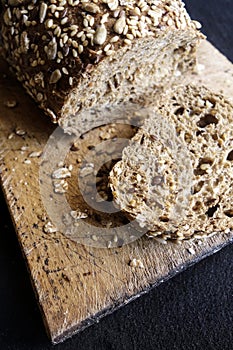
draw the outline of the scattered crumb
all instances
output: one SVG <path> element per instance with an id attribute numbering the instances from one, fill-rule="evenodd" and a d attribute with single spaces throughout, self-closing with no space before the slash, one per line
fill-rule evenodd
<path id="1" fill-rule="evenodd" d="M 190 247 L 192 248 L 188 248 L 187 250 L 191 255 L 195 255 L 196 252 L 195 252 L 194 248 Z"/>
<path id="2" fill-rule="evenodd" d="M 113 238 L 113 242 L 116 243 L 118 242 L 118 236 L 115 234 Z"/>
<path id="3" fill-rule="evenodd" d="M 129 266 L 137 268 L 137 267 L 140 268 L 144 268 L 143 262 L 139 259 L 133 258 L 131 261 L 130 259 Z"/>
<path id="4" fill-rule="evenodd" d="M 66 180 L 62 179 L 55 179 L 54 181 L 53 179 L 54 192 L 57 193 L 62 194 L 67 192 L 68 188 L 68 182 Z"/>
<path id="5" fill-rule="evenodd" d="M 77 144 L 74 142 L 70 149 L 71 151 L 75 152 L 79 150 L 78 144 Z"/>
<path id="6" fill-rule="evenodd" d="M 26 133 L 27 132 L 21 129 L 16 129 L 15 132 L 16 135 L 20 136 L 24 136 Z"/>
<path id="7" fill-rule="evenodd" d="M 16 100 L 8 100 L 4 102 L 4 105 L 9 108 L 15 108 L 17 105 L 18 104 Z"/>
<path id="8" fill-rule="evenodd" d="M 109 241 L 107 243 L 107 248 L 111 248 L 112 247 L 112 243 L 113 242 Z"/>
<path id="9" fill-rule="evenodd" d="M 167 245 L 168 241 L 163 238 L 158 237 L 160 236 L 156 236 L 150 235 L 148 233 L 148 238 L 151 238 L 157 242 L 161 244 Z"/>
<path id="10" fill-rule="evenodd" d="M 31 160 L 27 159 L 25 161 L 24 159 L 24 164 L 31 164 Z"/>
<path id="11" fill-rule="evenodd" d="M 13 138 L 15 134 L 16 133 L 10 133 L 8 136 L 8 138 L 9 140 Z"/>
<path id="12" fill-rule="evenodd" d="M 203 72 L 201 71 L 205 70 L 205 65 L 201 64 L 197 64 L 197 71 L 199 72 Z"/>
<path id="13" fill-rule="evenodd" d="M 46 222 L 48 218 L 46 218 L 48 217 L 44 214 L 40 215 L 37 215 L 38 219 L 44 222 Z"/>
<path id="14" fill-rule="evenodd" d="M 93 163 L 90 163 L 86 164 L 86 166 L 80 169 L 79 176 L 82 177 L 80 178 L 85 177 L 93 173 L 94 171 L 94 165 Z"/>
<path id="15" fill-rule="evenodd" d="M 49 221 L 44 225 L 43 230 L 45 233 L 53 233 L 57 232 L 57 228 Z"/>
<path id="16" fill-rule="evenodd" d="M 58 169 L 57 169 L 53 172 L 52 177 L 55 179 L 63 179 L 71 177 L 71 172 L 66 167 L 62 167 Z"/>
<path id="17" fill-rule="evenodd" d="M 35 152 L 31 152 L 29 155 L 30 158 L 39 158 L 41 156 L 42 152 L 43 151 L 33 151 Z"/>
<path id="18" fill-rule="evenodd" d="M 202 28 L 202 24 L 198 21 L 194 20 L 193 22 L 195 25 L 197 29 L 201 29 Z"/>
<path id="19" fill-rule="evenodd" d="M 83 219 L 87 218 L 88 217 L 87 213 L 82 212 L 78 211 L 71 211 L 70 214 L 72 218 L 76 220 Z"/>
<path id="20" fill-rule="evenodd" d="M 109 127 L 107 131 L 105 127 L 103 131 L 102 129 L 99 134 L 99 136 L 101 140 L 107 140 L 111 138 L 112 138 L 112 134 L 117 130 L 112 126 L 113 127 Z"/>
<path id="21" fill-rule="evenodd" d="M 175 72 L 175 76 L 178 77 L 180 77 L 182 74 L 180 70 L 176 70 Z"/>
<path id="22" fill-rule="evenodd" d="M 71 172 L 73 168 L 71 164 L 68 168 L 64 166 L 61 167 L 55 170 L 52 174 L 54 191 L 55 193 L 62 194 L 66 193 L 68 189 L 68 183 L 66 180 L 66 179 L 71 177 Z M 59 165 L 63 164 L 64 163 L 59 163 Z"/>

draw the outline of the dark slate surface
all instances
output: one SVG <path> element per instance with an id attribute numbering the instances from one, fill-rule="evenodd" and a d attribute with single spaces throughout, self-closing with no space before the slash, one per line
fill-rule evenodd
<path id="1" fill-rule="evenodd" d="M 62 350 L 129 350 L 133 349 L 178 350 L 204 349 L 209 350 L 233 350 L 233 344 L 233 244 L 214 255 L 206 259 L 153 290 L 148 294 L 135 301 L 102 320 L 102 321 L 62 344 L 56 346 L 55 349 Z M 2 194 L 0 191 L 0 350 L 23 350 L 54 349 L 47 338 L 28 275 Z M 204 25 L 203 30 L 211 42 L 233 61 L 233 0 L 194 0 L 190 1 L 186 0 L 187 7 L 193 18 L 201 21 Z"/>

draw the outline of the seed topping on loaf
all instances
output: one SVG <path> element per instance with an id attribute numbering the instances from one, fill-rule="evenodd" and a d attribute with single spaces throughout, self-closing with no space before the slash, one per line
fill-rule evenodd
<path id="1" fill-rule="evenodd" d="M 28 91 L 36 100 L 42 104 L 48 99 L 48 92 L 53 94 L 53 90 L 58 86 L 61 96 L 66 95 L 67 89 L 77 85 L 81 76 L 91 72 L 94 65 L 106 57 L 113 57 L 119 46 L 131 45 L 135 38 L 155 37 L 169 28 L 182 29 L 189 27 L 195 30 L 199 26 L 195 21 L 191 21 L 180 0 L 135 0 L 129 1 L 119 0 L 51 0 L 47 1 L 31 0 L 9 0 L 8 3 L 3 0 L 0 9 L 2 16 L 0 27 L 6 57 L 16 71 L 18 79 L 23 82 Z M 21 66 L 30 67 L 30 72 L 24 73 Z M 51 117 L 56 120 L 55 114 L 50 110 Z"/>

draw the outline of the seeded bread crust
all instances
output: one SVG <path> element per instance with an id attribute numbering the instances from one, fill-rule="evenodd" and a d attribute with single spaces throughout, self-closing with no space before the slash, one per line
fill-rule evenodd
<path id="1" fill-rule="evenodd" d="M 156 237 L 160 240 L 182 240 L 194 238 L 202 238 L 217 232 L 233 230 L 233 127 L 233 105 L 222 96 L 215 94 L 203 87 L 185 86 L 187 87 L 178 87 L 160 97 L 150 117 L 145 122 L 143 126 L 132 139 L 130 145 L 124 149 L 121 161 L 116 164 L 110 174 L 110 185 L 117 205 L 131 217 L 137 220 L 141 227 L 147 227 L 150 236 Z M 157 114 L 163 120 L 162 124 L 158 121 Z M 180 212 L 173 208 L 181 208 Z M 170 130 L 176 130 L 176 135 Z M 165 135 L 166 130 L 165 123 L 167 127 L 167 135 Z"/>
<path id="2" fill-rule="evenodd" d="M 163 87 L 170 82 L 172 76 L 179 74 L 195 65 L 195 58 L 196 48 L 202 36 L 198 30 L 200 24 L 191 20 L 180 0 L 133 0 L 129 1 L 119 0 L 50 0 L 46 1 L 36 0 L 2 0 L 0 12 L 0 32 L 5 57 L 15 71 L 18 79 L 22 82 L 27 91 L 37 102 L 42 109 L 51 117 L 53 122 L 58 122 L 66 130 L 69 126 L 69 117 L 83 108 L 89 108 L 115 102 L 125 101 Z"/>

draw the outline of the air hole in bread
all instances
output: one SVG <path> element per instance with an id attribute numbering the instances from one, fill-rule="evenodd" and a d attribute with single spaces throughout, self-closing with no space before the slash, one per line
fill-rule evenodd
<path id="1" fill-rule="evenodd" d="M 212 104 L 212 108 L 215 108 L 216 104 L 216 100 L 210 96 L 209 95 L 207 100 L 205 100 L 205 103 L 206 105 L 210 103 Z"/>
<path id="2" fill-rule="evenodd" d="M 109 173 L 114 165 L 121 159 L 113 159 L 102 165 L 97 174 L 97 177 L 99 180 L 96 184 L 97 191 L 100 196 L 105 200 L 111 202 L 113 199 L 112 193 L 108 185 L 108 179 Z"/>
<path id="3" fill-rule="evenodd" d="M 219 208 L 219 204 L 217 205 L 216 205 L 208 209 L 208 212 L 207 210 L 206 214 L 208 217 L 213 217 L 215 213 L 218 209 Z"/>
<path id="4" fill-rule="evenodd" d="M 233 209 L 231 209 L 226 211 L 225 210 L 224 214 L 229 217 L 232 218 L 233 218 Z"/>
<path id="5" fill-rule="evenodd" d="M 169 222 L 169 218 L 167 217 L 159 217 L 159 220 L 163 222 Z"/>
<path id="6" fill-rule="evenodd" d="M 227 159 L 229 161 L 233 161 L 233 150 L 228 154 Z"/>
<path id="7" fill-rule="evenodd" d="M 214 116 L 210 114 L 206 114 L 205 116 L 200 119 L 198 123 L 197 122 L 198 127 L 203 128 L 204 128 L 211 124 L 216 124 L 218 123 L 218 119 Z"/>
<path id="8" fill-rule="evenodd" d="M 185 110 L 185 108 L 183 107 L 181 107 L 177 109 L 174 114 L 177 115 L 183 115 L 183 114 Z"/>
<path id="9" fill-rule="evenodd" d="M 199 193 L 203 187 L 205 183 L 204 181 L 201 181 L 197 183 L 198 184 L 194 186 L 193 190 L 193 194 Z"/>
<path id="10" fill-rule="evenodd" d="M 186 132 L 184 136 L 184 140 L 188 143 L 190 143 L 192 139 L 193 138 L 191 134 Z"/>
<path id="11" fill-rule="evenodd" d="M 207 158 L 208 157 L 204 158 L 201 158 L 199 162 L 198 167 L 194 170 L 194 174 L 197 175 L 203 175 L 208 172 L 207 171 L 212 165 L 213 164 L 213 160 L 211 158 Z"/>
<path id="12" fill-rule="evenodd" d="M 192 210 L 194 211 L 198 211 L 202 204 L 200 201 L 197 201 L 193 207 Z"/>
<path id="13" fill-rule="evenodd" d="M 198 130 L 196 133 L 196 135 L 197 137 L 201 135 L 206 131 L 203 130 Z"/>
<path id="14" fill-rule="evenodd" d="M 142 137 L 140 141 L 140 145 L 143 145 L 145 137 L 145 135 L 142 135 Z"/>
<path id="15" fill-rule="evenodd" d="M 217 141 L 218 139 L 218 135 L 217 134 L 213 134 L 211 135 L 214 141 Z"/>

